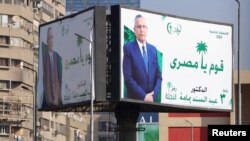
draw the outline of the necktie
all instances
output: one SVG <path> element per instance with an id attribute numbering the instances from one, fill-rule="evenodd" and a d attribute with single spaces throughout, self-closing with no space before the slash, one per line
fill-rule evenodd
<path id="1" fill-rule="evenodd" d="M 148 59 L 145 49 L 144 45 L 142 48 L 143 50 L 143 56 L 145 67 L 148 74 Z"/>
<path id="2" fill-rule="evenodd" d="M 53 63 L 53 54 L 50 54 L 50 60 L 52 66 Z"/>

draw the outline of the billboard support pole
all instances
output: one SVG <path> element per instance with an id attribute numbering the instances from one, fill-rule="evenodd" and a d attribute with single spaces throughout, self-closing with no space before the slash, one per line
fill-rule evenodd
<path id="1" fill-rule="evenodd" d="M 95 83 L 94 79 L 95 81 L 95 77 L 94 73 L 95 75 L 94 60 L 95 62 L 93 55 L 94 57 L 94 51 L 92 38 L 93 30 L 93 26 L 92 26 L 90 34 L 90 41 L 89 39 L 91 54 L 92 57 L 91 62 L 91 80 L 92 78 L 91 83 L 91 141 L 94 141 L 94 114 L 93 116 L 94 107 L 95 91 Z M 87 38 L 86 40 L 88 40 Z"/>
<path id="2" fill-rule="evenodd" d="M 119 135 L 119 141 L 136 141 L 136 137 L 137 129 L 136 125 L 138 117 L 139 117 L 139 110 L 134 106 L 125 106 L 120 108 L 116 110 L 115 111 L 115 116 L 117 120 L 117 124 Z"/>
<path id="3" fill-rule="evenodd" d="M 237 67 L 238 70 L 237 72 L 238 80 L 238 124 L 241 125 L 242 123 L 242 97 L 241 90 L 240 75 L 240 4 L 239 0 L 236 0 L 236 1 L 238 5 L 238 19 L 237 17 L 238 23 L 238 40 L 237 38 L 238 42 L 237 41 L 238 45 L 238 63 L 237 61 L 238 67 L 237 65 L 238 69 Z"/>

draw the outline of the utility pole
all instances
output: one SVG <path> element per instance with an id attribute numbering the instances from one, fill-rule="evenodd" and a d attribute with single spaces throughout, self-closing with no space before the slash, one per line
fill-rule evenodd
<path id="1" fill-rule="evenodd" d="M 37 92 L 37 74 L 36 70 L 30 68 L 24 65 L 23 64 L 23 68 L 29 69 L 30 70 L 34 72 L 35 74 L 35 82 L 34 86 L 33 101 L 33 141 L 36 141 L 37 127 L 36 128 L 37 118 L 37 106 L 36 102 Z"/>
<path id="2" fill-rule="evenodd" d="M 241 125 L 242 123 L 242 96 L 241 89 L 240 74 L 240 4 L 239 0 L 236 0 L 236 1 L 238 5 L 238 63 L 237 61 L 238 65 L 237 67 L 238 71 L 237 73 L 238 79 L 238 124 Z"/>
<path id="3" fill-rule="evenodd" d="M 91 130 L 90 132 L 91 136 L 90 141 L 94 141 L 94 117 L 93 113 L 94 109 L 95 90 L 95 84 L 94 82 L 95 78 L 94 71 L 95 73 L 94 64 L 94 57 L 92 57 L 91 62 L 92 66 L 91 64 L 91 94 L 90 98 L 91 106 L 90 104 L 91 108 L 91 119 L 90 117 L 91 123 Z M 89 38 L 91 39 L 88 39 L 85 37 L 78 34 L 74 34 L 77 36 L 89 42 L 90 43 L 90 47 L 89 45 L 91 51 L 89 52 L 91 52 L 91 56 L 94 56 L 93 41 L 92 36 L 93 38 L 93 27 L 92 27 L 90 32 L 90 36 Z"/>
<path id="4" fill-rule="evenodd" d="M 192 122 L 188 121 L 190 120 L 184 119 L 185 121 L 191 125 L 191 141 L 193 141 L 193 126 Z"/>

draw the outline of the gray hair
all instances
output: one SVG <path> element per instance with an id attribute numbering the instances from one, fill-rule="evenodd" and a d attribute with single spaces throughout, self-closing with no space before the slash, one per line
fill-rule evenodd
<path id="1" fill-rule="evenodd" d="M 142 18 L 146 19 L 141 15 L 139 13 L 137 16 L 136 14 L 134 21 L 134 26 L 135 24 L 137 19 Z"/>

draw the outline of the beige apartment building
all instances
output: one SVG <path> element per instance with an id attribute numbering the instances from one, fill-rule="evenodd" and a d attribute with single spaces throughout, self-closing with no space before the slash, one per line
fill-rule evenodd
<path id="1" fill-rule="evenodd" d="M 0 0 L 0 121 L 0 140 L 5 141 L 22 139 L 25 140 L 32 140 L 32 135 L 33 117 L 32 119 L 33 111 L 33 98 L 35 82 L 35 74 L 32 70 L 34 69 L 34 60 L 33 45 L 34 41 L 33 30 L 33 12 L 32 1 L 28 0 Z"/>

